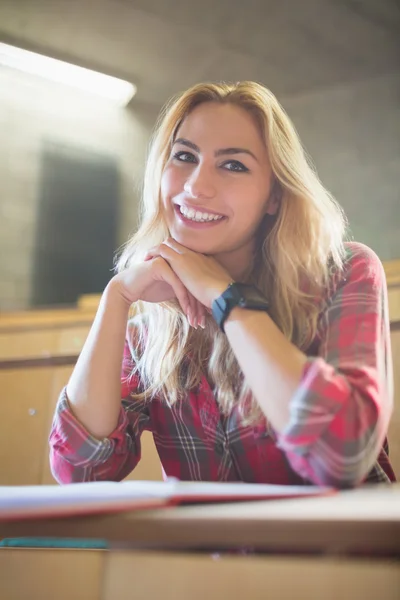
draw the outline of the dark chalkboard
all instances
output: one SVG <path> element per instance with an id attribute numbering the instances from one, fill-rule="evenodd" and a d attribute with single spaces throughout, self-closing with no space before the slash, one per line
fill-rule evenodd
<path id="1" fill-rule="evenodd" d="M 102 291 L 112 275 L 113 256 L 117 242 L 118 205 L 119 201 L 119 172 L 116 158 L 68 146 L 51 143 L 46 143 L 43 148 L 41 158 L 42 163 L 33 266 L 32 298 L 31 305 L 37 306 L 75 303 L 79 296 L 86 293 L 98 293 Z"/>

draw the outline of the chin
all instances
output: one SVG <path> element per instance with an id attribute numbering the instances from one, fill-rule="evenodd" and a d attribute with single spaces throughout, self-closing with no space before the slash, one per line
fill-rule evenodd
<path id="1" fill-rule="evenodd" d="M 178 234 L 172 231 L 171 230 L 171 235 L 176 241 L 190 250 L 199 253 L 207 255 L 214 255 L 222 251 L 217 247 L 217 246 L 205 238 L 205 236 L 201 236 L 203 239 L 200 238 L 200 235 L 196 240 L 196 236 L 190 235 L 186 235 Z"/>

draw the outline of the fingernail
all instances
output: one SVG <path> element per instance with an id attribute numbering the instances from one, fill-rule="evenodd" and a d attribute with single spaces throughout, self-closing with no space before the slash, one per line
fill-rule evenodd
<path id="1" fill-rule="evenodd" d="M 201 328 L 204 329 L 205 329 L 205 316 L 203 315 L 200 320 L 200 324 L 199 322 Z"/>
<path id="2" fill-rule="evenodd" d="M 189 308 L 188 311 L 188 317 L 189 325 L 194 328 L 197 329 L 197 323 L 196 318 L 193 313 L 191 308 Z"/>

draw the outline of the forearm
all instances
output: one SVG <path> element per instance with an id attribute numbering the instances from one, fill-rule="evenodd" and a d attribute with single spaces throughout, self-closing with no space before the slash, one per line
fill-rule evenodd
<path id="1" fill-rule="evenodd" d="M 67 386 L 67 394 L 72 411 L 78 419 L 92 435 L 100 439 L 108 436 L 116 428 L 121 403 L 121 371 L 126 328 L 129 311 L 129 306 L 118 292 L 112 280 L 102 296 L 98 310 L 89 334 Z"/>
<path id="2" fill-rule="evenodd" d="M 346 487 L 357 484 L 365 478 L 376 460 L 386 432 L 391 408 L 390 393 L 385 374 L 377 372 L 374 349 L 369 357 L 365 345 L 362 365 L 353 348 L 348 350 L 350 356 L 339 370 L 322 357 L 309 359 L 285 338 L 266 313 L 259 313 L 236 308 L 225 324 L 225 331 L 249 385 L 264 414 L 279 435 L 279 443 L 294 470 L 306 479 L 318 484 Z M 384 369 L 385 360 L 381 360 L 379 364 Z"/>
<path id="3" fill-rule="evenodd" d="M 290 417 L 290 402 L 300 383 L 307 357 L 289 341 L 284 336 L 272 320 L 269 315 L 263 312 L 244 309 L 237 307 L 231 313 L 224 326 L 226 334 L 246 379 L 254 395 L 267 419 L 277 432 L 282 432 L 289 423 Z"/>

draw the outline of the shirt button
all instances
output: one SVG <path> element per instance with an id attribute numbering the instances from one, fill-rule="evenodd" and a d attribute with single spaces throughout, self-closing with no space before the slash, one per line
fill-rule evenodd
<path id="1" fill-rule="evenodd" d="M 216 454 L 223 455 L 224 451 L 224 444 L 222 442 L 218 442 L 215 447 Z"/>

